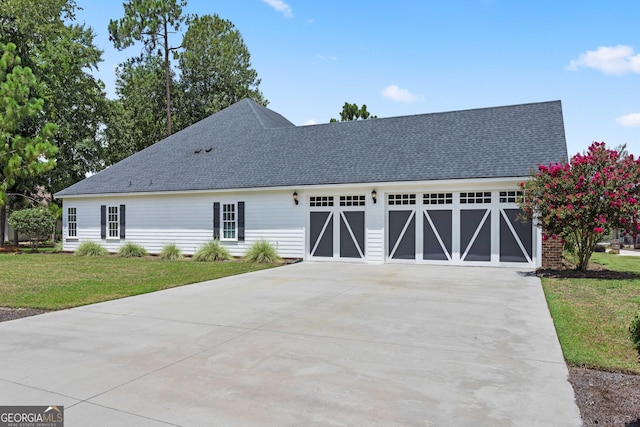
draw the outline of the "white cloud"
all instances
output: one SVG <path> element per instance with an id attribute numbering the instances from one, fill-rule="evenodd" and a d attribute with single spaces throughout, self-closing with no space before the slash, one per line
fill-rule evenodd
<path id="1" fill-rule="evenodd" d="M 335 56 L 327 56 L 319 54 L 318 53 L 317 57 L 322 60 L 326 60 L 335 61 L 339 59 Z"/>
<path id="2" fill-rule="evenodd" d="M 406 89 L 401 88 L 396 85 L 390 85 L 383 89 L 382 94 L 385 98 L 388 98 L 398 102 L 406 102 L 408 103 L 416 101 L 422 98 L 411 93 Z"/>
<path id="3" fill-rule="evenodd" d="M 285 17 L 289 18 L 293 18 L 293 13 L 291 7 L 286 3 L 282 0 L 261 0 L 265 3 L 270 6 L 277 11 L 283 13 Z"/>
<path id="4" fill-rule="evenodd" d="M 596 69 L 601 71 L 606 74 L 640 73 L 640 54 L 636 54 L 632 47 L 624 45 L 616 45 L 618 46 L 608 47 L 604 46 L 600 47 L 596 50 L 589 50 L 578 57 L 579 59 L 571 60 L 567 68 L 568 70 L 575 71 L 583 67 Z"/>
<path id="5" fill-rule="evenodd" d="M 316 119 L 310 119 L 306 121 L 302 124 L 303 126 L 310 125 L 314 125 L 318 123 L 314 120 Z"/>
<path id="6" fill-rule="evenodd" d="M 628 127 L 640 127 L 640 113 L 631 113 L 633 114 L 628 114 L 617 118 L 616 121 L 623 126 Z"/>

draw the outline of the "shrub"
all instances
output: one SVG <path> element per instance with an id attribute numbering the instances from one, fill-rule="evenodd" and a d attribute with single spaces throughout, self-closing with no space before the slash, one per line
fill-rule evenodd
<path id="1" fill-rule="evenodd" d="M 573 244 L 578 259 L 577 270 L 586 271 L 596 244 L 614 230 L 621 230 L 624 234 L 637 235 L 640 230 L 636 219 L 640 216 L 640 161 L 626 152 L 624 146 L 617 149 L 607 149 L 604 143 L 594 142 L 584 154 L 575 154 L 568 163 L 559 163 L 538 166 L 538 173 L 533 173 L 528 181 L 520 183 L 524 196 L 517 201 L 529 218 L 536 218 L 536 224 L 543 229 L 543 239 L 558 237 Z"/>
<path id="2" fill-rule="evenodd" d="M 181 251 L 174 243 L 164 245 L 159 255 L 159 259 L 166 260 L 178 260 L 183 258 Z"/>
<path id="3" fill-rule="evenodd" d="M 629 330 L 630 334 L 630 338 L 632 342 L 633 346 L 638 352 L 640 357 L 640 310 L 639 310 L 632 321 Z"/>
<path id="4" fill-rule="evenodd" d="M 37 251 L 39 241 L 47 239 L 54 231 L 56 219 L 55 215 L 48 209 L 44 207 L 39 207 L 14 211 L 7 220 L 13 229 L 20 233 L 28 234 L 31 244 L 32 251 Z"/>
<path id="5" fill-rule="evenodd" d="M 594 252 L 597 252 L 602 253 L 606 252 L 606 250 L 605 246 L 600 244 L 596 244 L 594 248 Z"/>
<path id="6" fill-rule="evenodd" d="M 104 256 L 108 255 L 108 251 L 102 246 L 98 243 L 91 241 L 86 241 L 81 243 L 75 252 L 75 256 L 84 256 L 91 257 Z"/>
<path id="7" fill-rule="evenodd" d="M 222 246 L 218 240 L 211 240 L 200 247 L 196 252 L 193 257 L 193 261 L 221 261 L 230 260 L 231 256 L 228 250 L 223 246 Z"/>
<path id="8" fill-rule="evenodd" d="M 133 243 L 126 243 L 125 245 L 121 246 L 118 252 L 119 256 L 124 258 L 143 257 L 149 254 L 148 253 L 145 248 L 140 245 Z"/>
<path id="9" fill-rule="evenodd" d="M 265 263 L 271 263 L 281 261 L 281 259 L 278 254 L 275 246 L 267 240 L 262 239 L 253 243 L 244 256 L 244 260 L 248 262 Z"/>

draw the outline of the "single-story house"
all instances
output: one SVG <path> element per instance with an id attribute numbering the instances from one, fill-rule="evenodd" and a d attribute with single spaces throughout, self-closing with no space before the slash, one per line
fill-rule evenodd
<path id="1" fill-rule="evenodd" d="M 54 196 L 63 200 L 63 250 L 72 251 L 83 241 L 98 241 L 112 252 L 128 241 L 142 245 L 151 253 L 158 253 L 165 244 L 174 243 L 186 254 L 193 254 L 201 244 L 216 238 L 235 256 L 242 256 L 252 243 L 263 238 L 273 243 L 282 257 L 316 261 L 324 260 L 373 263 L 419 263 L 538 267 L 541 262 L 541 234 L 534 225 L 518 221 L 518 186 L 538 165 L 565 160 L 567 156 L 561 101 L 556 101 L 438 113 L 303 126 L 295 126 L 280 114 L 245 99 L 59 192 Z"/>

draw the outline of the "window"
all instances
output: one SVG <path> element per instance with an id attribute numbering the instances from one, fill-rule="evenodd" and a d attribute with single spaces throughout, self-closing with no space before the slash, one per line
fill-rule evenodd
<path id="1" fill-rule="evenodd" d="M 310 207 L 330 207 L 334 205 L 334 197 L 332 196 L 311 196 L 310 199 Z"/>
<path id="2" fill-rule="evenodd" d="M 236 203 L 229 203 L 213 202 L 213 238 L 222 241 L 245 241 L 245 201 L 239 201 Z"/>
<path id="3" fill-rule="evenodd" d="M 388 205 L 416 205 L 416 194 L 388 194 Z"/>
<path id="4" fill-rule="evenodd" d="M 235 204 L 222 204 L 222 211 L 223 239 L 229 240 L 236 239 L 236 215 Z"/>
<path id="5" fill-rule="evenodd" d="M 365 206 L 365 198 L 364 194 L 359 196 L 340 196 L 340 206 Z"/>
<path id="6" fill-rule="evenodd" d="M 108 229 L 108 238 L 119 238 L 119 223 L 118 206 L 108 206 L 108 219 L 107 223 Z"/>
<path id="7" fill-rule="evenodd" d="M 452 204 L 453 198 L 452 193 L 430 193 L 426 194 L 423 194 L 423 203 L 427 205 L 435 205 Z"/>
<path id="8" fill-rule="evenodd" d="M 521 199 L 523 194 L 522 191 L 501 191 L 500 194 L 500 203 L 515 203 L 520 199 Z"/>
<path id="9" fill-rule="evenodd" d="M 460 193 L 460 204 L 472 204 L 487 203 L 491 203 L 491 192 L 467 192 L 463 193 Z"/>
<path id="10" fill-rule="evenodd" d="M 67 214 L 68 228 L 67 235 L 69 238 L 73 238 L 77 237 L 77 211 L 75 207 L 71 207 L 69 208 L 68 209 L 68 216 Z"/>

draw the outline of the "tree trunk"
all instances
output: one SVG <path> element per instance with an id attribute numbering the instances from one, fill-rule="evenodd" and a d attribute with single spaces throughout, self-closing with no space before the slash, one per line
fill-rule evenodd
<path id="1" fill-rule="evenodd" d="M 6 224 L 6 215 L 7 211 L 6 209 L 6 205 L 0 207 L 0 247 L 3 247 L 5 244 L 6 237 L 5 233 L 6 229 L 5 230 Z"/>
<path id="2" fill-rule="evenodd" d="M 171 106 L 171 96 L 170 91 L 171 87 L 170 82 L 170 69 L 169 56 L 170 52 L 168 42 L 168 31 L 167 20 L 164 16 L 164 63 L 165 73 L 166 95 L 166 99 L 167 121 L 167 125 L 168 137 L 172 134 Z"/>

